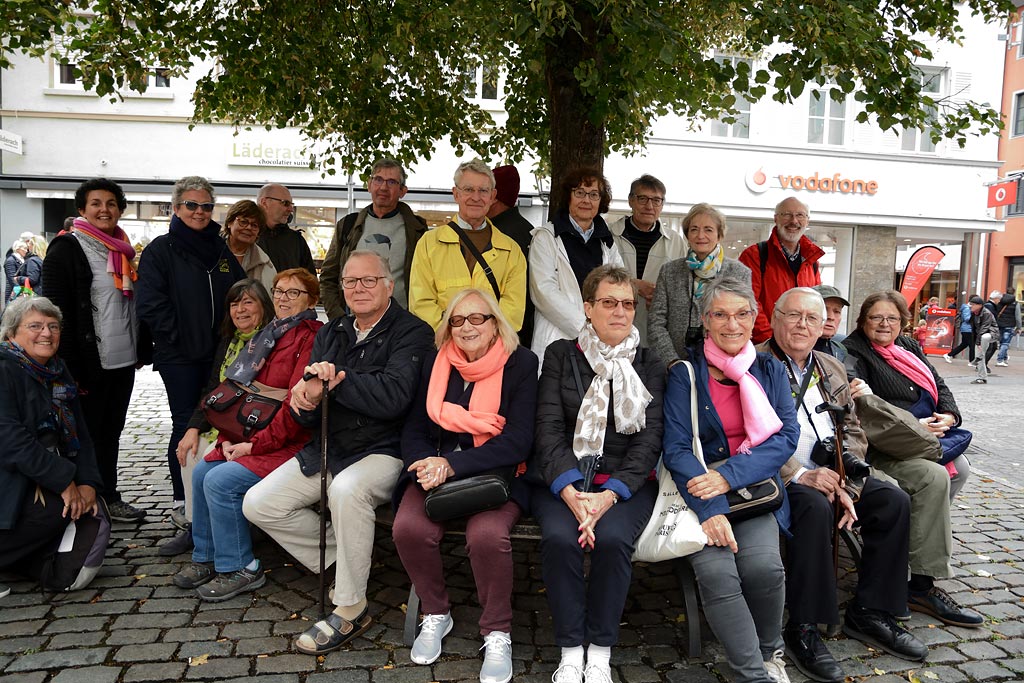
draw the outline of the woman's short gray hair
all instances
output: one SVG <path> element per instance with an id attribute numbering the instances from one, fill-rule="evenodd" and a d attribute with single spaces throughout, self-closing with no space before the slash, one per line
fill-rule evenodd
<path id="1" fill-rule="evenodd" d="M 175 207 L 180 204 L 184 193 L 190 191 L 205 191 L 210 195 L 211 201 L 215 201 L 214 189 L 212 185 L 206 178 L 198 176 L 186 176 L 175 182 L 172 193 L 172 203 Z"/>
<path id="2" fill-rule="evenodd" d="M 700 301 L 700 315 L 703 320 L 710 311 L 717 297 L 730 294 L 745 299 L 753 311 L 758 312 L 757 300 L 749 284 L 739 279 L 731 277 L 720 277 L 705 285 L 702 297 Z"/>
<path id="3" fill-rule="evenodd" d="M 47 298 L 42 296 L 21 296 L 9 303 L 0 319 L 0 336 L 4 340 L 12 340 L 17 330 L 21 325 L 26 315 L 32 312 L 37 312 L 44 316 L 56 319 L 58 322 L 62 322 L 62 315 L 60 309 Z"/>

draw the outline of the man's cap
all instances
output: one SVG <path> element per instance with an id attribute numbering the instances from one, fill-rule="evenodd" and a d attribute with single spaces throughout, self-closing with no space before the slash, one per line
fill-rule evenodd
<path id="1" fill-rule="evenodd" d="M 520 190 L 520 177 L 517 168 L 513 165 L 507 165 L 494 168 L 493 173 L 495 178 L 496 188 L 496 199 L 509 207 L 515 206 L 517 202 Z"/>
<path id="2" fill-rule="evenodd" d="M 984 305 L 984 300 L 978 295 L 972 295 L 969 299 L 969 303 L 973 304 Z"/>
<path id="3" fill-rule="evenodd" d="M 842 302 L 844 306 L 850 306 L 850 302 L 843 297 L 838 289 L 829 285 L 818 285 L 812 288 L 819 293 L 825 300 L 832 298 L 838 299 Z"/>

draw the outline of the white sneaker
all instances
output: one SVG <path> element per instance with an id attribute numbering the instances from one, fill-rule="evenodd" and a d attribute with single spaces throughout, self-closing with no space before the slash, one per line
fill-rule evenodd
<path id="1" fill-rule="evenodd" d="M 481 649 L 485 649 L 484 660 L 480 672 L 479 678 L 481 683 L 510 683 L 513 674 L 511 654 L 511 639 L 509 633 L 493 631 L 484 637 L 484 644 Z"/>
<path id="2" fill-rule="evenodd" d="M 944 354 L 943 357 L 944 361 L 951 364 L 952 363 L 952 359 L 948 354 Z"/>
<path id="3" fill-rule="evenodd" d="M 996 365 L 1000 367 L 1007 367 L 1009 362 L 1005 361 L 998 361 L 997 360 Z"/>
<path id="4" fill-rule="evenodd" d="M 775 683 L 790 683 L 790 680 L 785 670 L 785 663 L 783 660 L 783 650 L 780 649 L 775 651 L 770 659 L 765 661 L 764 664 L 768 677 Z"/>
<path id="5" fill-rule="evenodd" d="M 418 664 L 428 665 L 437 660 L 441 653 L 443 638 L 453 629 L 453 622 L 450 613 L 439 615 L 425 615 L 422 620 L 420 633 L 416 638 L 410 653 L 411 661 Z"/>
<path id="6" fill-rule="evenodd" d="M 582 668 L 570 664 L 566 664 L 558 667 L 552 675 L 552 683 L 583 683 L 584 679 L 584 672 Z"/>
<path id="7" fill-rule="evenodd" d="M 584 679 L 585 683 L 613 683 L 611 676 L 611 671 L 609 667 L 602 667 L 592 664 L 588 664 L 585 669 L 584 674 Z"/>

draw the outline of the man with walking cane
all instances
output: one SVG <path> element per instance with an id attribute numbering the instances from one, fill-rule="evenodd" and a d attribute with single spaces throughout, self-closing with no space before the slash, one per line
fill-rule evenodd
<path id="1" fill-rule="evenodd" d="M 365 631 L 373 622 L 367 611 L 366 590 L 374 538 L 375 508 L 389 500 L 402 467 L 399 448 L 401 427 L 418 387 L 423 359 L 433 345 L 433 330 L 391 298 L 394 285 L 388 261 L 375 252 L 353 251 L 344 266 L 340 284 L 350 313 L 334 320 L 318 332 L 304 377 L 291 391 L 290 408 L 297 421 L 312 430 L 312 439 L 296 456 L 248 491 L 243 506 L 244 514 L 310 570 L 323 576 L 326 564 L 335 563 L 334 609 L 297 638 L 293 646 L 300 652 L 317 655 L 336 650 Z M 320 544 L 320 534 L 328 513 L 331 521 Z M 320 517 L 310 506 L 320 502 Z"/>
<path id="2" fill-rule="evenodd" d="M 921 661 L 927 657 L 927 646 L 898 624 L 894 616 L 906 612 L 910 498 L 900 487 L 875 477 L 863 459 L 868 446 L 854 409 L 854 397 L 871 394 L 869 386 L 858 378 L 848 383 L 844 366 L 828 355 L 812 351 L 825 325 L 826 309 L 822 296 L 812 288 L 790 288 L 778 299 L 771 317 L 772 337 L 758 349 L 772 354 L 785 365 L 796 404 L 801 434 L 794 458 L 800 464 L 786 487 L 791 509 L 790 537 L 787 541 L 786 595 L 790 617 L 783 633 L 788 656 L 805 675 L 816 681 L 842 681 L 845 674 L 820 637 L 817 624 L 839 624 L 835 563 L 836 527 L 859 528 L 864 545 L 854 597 L 847 607 L 842 630 L 849 636 L 908 660 Z"/>

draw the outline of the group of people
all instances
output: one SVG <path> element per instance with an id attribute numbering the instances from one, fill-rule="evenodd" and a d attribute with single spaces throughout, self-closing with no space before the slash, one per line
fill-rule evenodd
<path id="1" fill-rule="evenodd" d="M 47 252 L 47 242 L 43 237 L 29 232 L 24 232 L 13 243 L 7 253 L 4 264 L 5 286 L 5 294 L 4 301 L 8 302 L 20 295 L 29 293 L 38 294 L 42 293 L 42 264 Z"/>
<path id="2" fill-rule="evenodd" d="M 318 281 L 287 224 L 294 206 L 286 187 L 266 185 L 257 201 L 230 206 L 224 228 L 213 221 L 214 188 L 200 176 L 175 183 L 170 231 L 147 246 L 139 262 L 117 222 L 127 203 L 120 187 L 104 178 L 85 182 L 75 196 L 81 218 L 51 246 L 42 274 L 52 300 L 23 297 L 9 306 L 0 325 L 0 371 L 7 381 L 0 431 L 7 439 L 0 482 L 11 494 L 0 505 L 0 564 L 45 555 L 69 520 L 99 512 L 104 499 L 116 521 L 138 520 L 145 514 L 117 497 L 117 449 L 137 365 L 153 362 L 165 385 L 173 421 L 167 458 L 181 534 L 160 549 L 166 555 L 193 552 L 172 582 L 208 601 L 222 601 L 262 586 L 266 575 L 252 547 L 249 523 L 258 526 L 314 574 L 333 570 L 332 611 L 294 640 L 295 650 L 316 656 L 342 647 L 372 625 L 367 591 L 378 506 L 394 506 L 393 542 L 421 599 L 423 622 L 409 656 L 418 665 L 437 661 L 453 622 L 440 547 L 448 520 L 432 513 L 449 483 L 480 476 L 504 483 L 504 495 L 461 513 L 479 603 L 483 683 L 512 680 L 512 525 L 528 514 L 540 524 L 542 568 L 560 658 L 553 683 L 611 683 L 610 659 L 630 583 L 632 552 L 656 505 L 659 459 L 699 521 L 708 543 L 691 557 L 707 618 L 738 681 L 787 681 L 783 654 L 815 681 L 841 681 L 845 674 L 822 640 L 818 624 L 839 624 L 833 553 L 835 526 L 859 528 L 864 545 L 857 589 L 841 623 L 846 634 L 909 660 L 924 660 L 928 648 L 898 623 L 914 609 L 963 627 L 983 623 L 934 584 L 952 575 L 949 504 L 970 473 L 965 456 L 929 460 L 961 421 L 953 395 L 913 340 L 900 334 L 911 320 L 903 297 L 889 290 L 866 297 L 853 334 L 836 341 L 846 299 L 819 279 L 820 248 L 807 238 L 808 208 L 792 196 L 776 206 L 773 234 L 734 260 L 724 256 L 725 216 L 710 204 L 696 204 L 683 221 L 685 241 L 660 225 L 666 187 L 652 175 L 639 177 L 628 191 L 632 215 L 608 226 L 609 184 L 598 171 L 582 169 L 566 176 L 554 220 L 532 231 L 515 207 L 519 175 L 475 160 L 459 165 L 452 190 L 459 211 L 450 223 L 431 231 L 401 200 L 407 189 L 402 165 L 384 158 L 369 173 L 370 206 L 339 221 Z M 871 395 L 908 412 L 921 444 L 921 454 L 888 453 L 859 418 Z M 735 513 L 728 498 L 762 481 L 778 485 L 777 505 Z M 265 411 L 230 421 L 241 397 L 262 399 Z M 321 515 L 327 515 L 325 563 L 321 562 Z M 315 307 L 322 298 L 330 322 L 318 322 Z"/>
<path id="3" fill-rule="evenodd" d="M 956 317 L 956 325 L 960 334 L 960 343 L 942 357 L 949 364 L 961 351 L 968 350 L 969 365 L 975 367 L 978 375 L 972 384 L 986 384 L 991 370 L 989 366 L 992 356 L 997 354 L 996 365 L 1002 367 L 1008 366 L 1009 345 L 1015 335 L 1022 331 L 1021 305 L 1013 291 L 992 290 L 987 302 L 977 295 L 973 295 L 959 307 Z M 976 355 L 975 347 L 979 347 Z"/>

